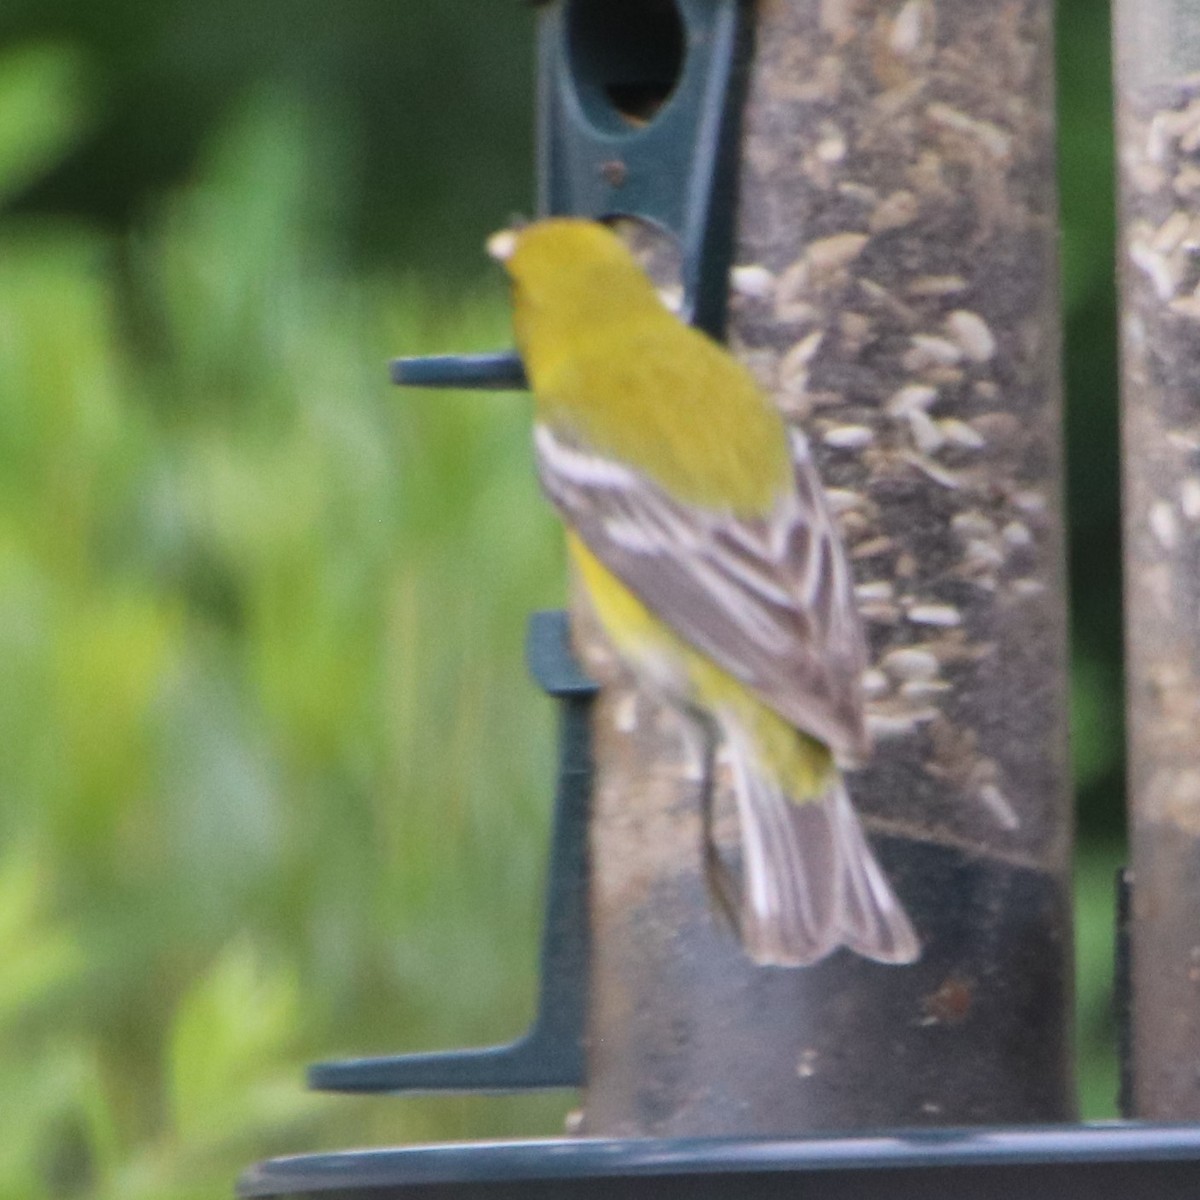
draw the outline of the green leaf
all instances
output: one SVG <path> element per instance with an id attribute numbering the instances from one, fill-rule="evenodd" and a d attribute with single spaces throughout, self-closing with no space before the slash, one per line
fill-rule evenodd
<path id="1" fill-rule="evenodd" d="M 83 956 L 75 939 L 67 929 L 50 923 L 43 912 L 47 876 L 38 859 L 17 849 L 10 850 L 0 869 L 0 960 L 4 965 L 0 975 L 0 1032 L 43 1003 L 46 996 L 77 975 L 83 964 Z"/>
<path id="2" fill-rule="evenodd" d="M 9 52 L 0 58 L 0 205 L 4 204 L 60 161 L 78 140 L 87 123 L 82 70 L 78 55 L 69 48 L 48 44 L 32 44 Z"/>
<path id="3" fill-rule="evenodd" d="M 244 1138 L 264 1129 L 278 1128 L 310 1111 L 315 1099 L 304 1091 L 298 1071 L 287 1054 L 301 1025 L 300 991 L 296 975 L 289 967 L 267 963 L 251 942 L 242 939 L 230 945 L 181 1001 L 170 1034 L 170 1083 L 175 1129 L 179 1139 L 193 1149 L 233 1137 Z"/>

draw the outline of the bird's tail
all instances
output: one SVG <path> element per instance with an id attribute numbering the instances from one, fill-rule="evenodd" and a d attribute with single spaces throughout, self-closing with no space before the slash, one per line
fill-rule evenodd
<path id="1" fill-rule="evenodd" d="M 762 761 L 754 740 L 736 727 L 726 729 L 734 766 L 734 784 L 741 835 L 743 887 L 739 925 L 746 952 L 758 963 L 790 966 L 811 964 L 842 945 L 868 958 L 887 963 L 912 963 L 920 954 L 920 944 L 906 914 L 874 856 L 851 805 L 839 770 L 830 767 L 822 792 L 809 799 L 793 799 Z"/>

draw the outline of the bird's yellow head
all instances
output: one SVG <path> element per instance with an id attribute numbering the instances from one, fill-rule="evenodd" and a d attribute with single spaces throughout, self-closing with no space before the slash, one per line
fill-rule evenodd
<path id="1" fill-rule="evenodd" d="M 579 339 L 629 321 L 640 323 L 662 317 L 666 312 L 654 287 L 621 239 L 607 227 L 592 221 L 573 218 L 552 218 L 493 235 L 486 244 L 490 255 L 502 263 L 512 280 L 514 332 L 528 371 L 534 376 L 554 359 L 578 349 Z"/>

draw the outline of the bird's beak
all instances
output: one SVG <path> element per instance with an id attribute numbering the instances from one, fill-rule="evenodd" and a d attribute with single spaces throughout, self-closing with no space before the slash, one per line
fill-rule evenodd
<path id="1" fill-rule="evenodd" d="M 505 229 L 494 234 L 486 240 L 486 249 L 489 256 L 500 263 L 505 263 L 510 260 L 516 250 L 517 240 L 517 233 L 510 229 Z"/>

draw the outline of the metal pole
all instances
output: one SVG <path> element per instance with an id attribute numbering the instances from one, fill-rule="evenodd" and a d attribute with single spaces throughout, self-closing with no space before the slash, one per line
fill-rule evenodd
<path id="1" fill-rule="evenodd" d="M 870 766 L 850 777 L 850 791 L 926 944 L 920 964 L 902 969 L 868 963 L 843 952 L 811 969 L 754 968 L 715 912 L 703 883 L 696 787 L 677 721 L 631 691 L 594 633 L 580 638 L 589 668 L 611 683 L 596 711 L 598 781 L 592 837 L 592 989 L 583 1129 L 590 1134 L 778 1134 L 872 1126 L 1069 1119 L 1074 1106 L 1070 1061 L 1070 806 L 1065 774 L 1065 674 L 1050 0 L 774 0 L 758 5 L 757 43 L 743 134 L 732 343 L 812 439 L 852 557 L 875 660 L 867 681 L 877 748 Z"/>
<path id="2" fill-rule="evenodd" d="M 1122 312 L 1125 563 L 1132 861 L 1132 1102 L 1136 1115 L 1163 1119 L 1200 1119 L 1200 606 L 1200 425 L 1196 406 L 1200 385 L 1200 215 L 1200 4 L 1192 0 L 1121 0 L 1115 12 L 1122 223 Z"/>

